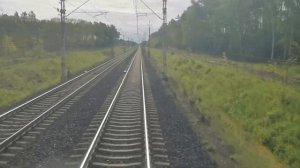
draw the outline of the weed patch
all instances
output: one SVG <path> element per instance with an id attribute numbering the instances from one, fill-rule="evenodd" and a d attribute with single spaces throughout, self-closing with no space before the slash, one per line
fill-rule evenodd
<path id="1" fill-rule="evenodd" d="M 33 56 L 24 58 L 4 57 L 0 57 L 0 109 L 3 109 L 17 102 L 42 90 L 59 83 L 60 79 L 60 56 L 55 54 L 48 53 L 44 53 L 44 56 L 38 57 Z M 96 51 L 75 51 L 68 53 L 67 62 L 67 66 L 69 70 L 70 75 L 78 73 L 78 72 L 91 67 L 98 64 L 103 61 L 109 57 L 109 55 L 103 54 L 104 50 L 100 50 Z"/>
<path id="2" fill-rule="evenodd" d="M 230 157 L 240 162 L 247 167 L 281 167 L 276 158 L 278 157 L 285 164 L 295 168 L 300 166 L 300 112 L 300 94 L 298 86 L 287 85 L 283 85 L 281 81 L 270 79 L 263 79 L 245 70 L 238 69 L 233 66 L 220 65 L 212 62 L 217 62 L 220 60 L 199 55 L 191 55 L 181 52 L 177 54 L 168 55 L 168 71 L 169 81 L 173 81 L 177 88 L 189 101 L 191 106 L 195 107 L 206 115 L 214 122 L 220 123 L 223 130 L 221 133 L 227 142 L 234 145 L 236 149 L 236 154 Z M 152 59 L 158 69 L 162 70 L 162 62 L 159 50 L 152 50 Z M 277 157 L 274 157 L 263 148 L 269 149 Z M 267 152 L 269 155 L 264 156 Z M 250 145 L 256 144 L 254 147 Z"/>

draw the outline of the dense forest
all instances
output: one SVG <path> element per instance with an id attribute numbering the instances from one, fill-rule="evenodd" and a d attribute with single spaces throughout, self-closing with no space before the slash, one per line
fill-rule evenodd
<path id="1" fill-rule="evenodd" d="M 296 60 L 300 55 L 300 0 L 197 0 L 193 0 L 191 6 L 180 16 L 175 20 L 171 20 L 166 28 L 168 40 L 167 44 L 172 48 L 187 49 L 196 52 L 201 52 L 216 55 L 226 54 L 229 58 L 245 60 L 259 61 L 274 60 Z M 152 41 L 151 45 L 156 47 L 160 46 L 163 28 L 151 35 Z"/>
<path id="2" fill-rule="evenodd" d="M 18 55 L 21 56 L 26 54 L 26 51 L 41 51 L 56 52 L 60 50 L 61 42 L 61 34 L 60 19 L 56 18 L 49 20 L 38 20 L 34 12 L 23 12 L 19 15 L 17 11 L 14 16 L 0 15 L 0 56 Z M 119 33 L 114 26 L 96 22 L 93 23 L 81 20 L 67 19 L 66 28 L 66 44 L 68 49 L 88 49 L 111 46 L 119 37 Z"/>

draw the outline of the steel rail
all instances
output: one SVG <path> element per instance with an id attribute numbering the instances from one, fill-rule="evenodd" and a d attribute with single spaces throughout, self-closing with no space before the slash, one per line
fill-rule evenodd
<path id="1" fill-rule="evenodd" d="M 83 160 L 80 165 L 80 168 L 84 168 L 88 167 L 89 162 L 96 147 L 102 131 L 111 111 L 113 107 L 116 102 L 117 98 L 119 95 L 120 91 L 123 86 L 126 79 L 134 61 L 136 57 L 137 53 L 136 54 L 133 58 L 128 69 L 127 70 L 125 76 L 124 76 L 120 85 L 106 113 L 99 127 L 95 136 L 94 137 L 92 142 L 87 151 Z"/>
<path id="2" fill-rule="evenodd" d="M 30 122 L 6 139 L 0 143 L 0 151 L 3 151 L 8 145 L 12 143 L 16 140 L 23 135 L 32 128 L 38 124 L 44 119 L 52 113 L 58 106 L 62 104 L 69 99 L 74 95 L 80 90 L 89 84 L 97 78 L 104 73 L 109 69 L 120 62 L 126 59 L 125 57 L 124 59 L 120 60 L 118 60 L 108 67 L 91 79 L 82 85 L 74 91 L 58 102 L 54 105 L 49 108 L 40 115 Z"/>
<path id="3" fill-rule="evenodd" d="M 144 83 L 143 66 L 143 60 L 141 57 L 141 73 L 142 85 L 142 89 L 143 105 L 144 122 L 145 145 L 146 155 L 145 153 L 146 161 L 146 168 L 151 168 L 151 160 L 150 155 L 149 138 L 148 131 L 147 114 L 146 104 L 145 93 Z"/>

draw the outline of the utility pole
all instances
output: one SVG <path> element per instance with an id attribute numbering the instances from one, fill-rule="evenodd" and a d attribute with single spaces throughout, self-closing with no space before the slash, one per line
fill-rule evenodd
<path id="1" fill-rule="evenodd" d="M 61 40 L 62 44 L 61 53 L 61 81 L 66 81 L 67 79 L 66 61 L 66 48 L 65 31 L 65 25 L 66 13 L 65 4 L 65 0 L 61 0 L 60 2 L 61 6 L 60 12 L 61 18 Z"/>
<path id="2" fill-rule="evenodd" d="M 138 1 L 136 0 L 133 1 L 134 3 L 136 15 L 137 25 L 137 39 L 140 44 L 141 40 L 139 33 L 140 35 L 139 30 L 139 17 L 147 16 L 147 13 L 140 13 L 138 10 Z"/>
<path id="3" fill-rule="evenodd" d="M 167 23 L 167 0 L 163 0 L 163 27 L 162 44 L 162 48 L 163 52 L 162 50 L 163 64 L 163 71 L 165 79 L 167 76 L 167 60 L 166 56 L 167 58 L 166 43 L 166 37 L 167 37 L 166 35 L 167 31 L 166 33 Z"/>
<path id="4" fill-rule="evenodd" d="M 149 19 L 149 31 L 148 44 L 148 57 L 150 57 L 150 46 L 151 32 L 151 23 Z"/>
<path id="5" fill-rule="evenodd" d="M 138 4 L 137 0 L 134 0 L 135 11 L 136 15 L 137 27 L 136 32 L 137 30 L 137 37 L 138 43 L 140 39 L 139 38 L 139 17 L 138 10 L 138 6 L 137 2 Z"/>

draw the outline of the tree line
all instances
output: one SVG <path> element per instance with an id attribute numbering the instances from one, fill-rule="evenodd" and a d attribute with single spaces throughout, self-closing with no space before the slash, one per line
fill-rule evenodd
<path id="1" fill-rule="evenodd" d="M 60 50 L 61 46 L 61 30 L 60 19 L 56 18 L 49 20 L 38 20 L 35 13 L 31 11 L 32 12 L 23 12 L 19 15 L 17 11 L 13 16 L 5 15 L 0 15 L 0 55 L 6 56 L 13 55 L 21 55 L 25 53 L 29 50 L 41 50 L 51 52 L 56 52 Z M 99 22 L 88 22 L 83 20 L 67 19 L 66 22 L 66 45 L 68 49 L 90 49 L 111 46 L 119 37 L 119 33 L 113 25 L 109 25 Z"/>
<path id="2" fill-rule="evenodd" d="M 180 16 L 176 19 L 171 20 L 169 24 L 164 28 L 151 35 L 152 41 L 151 45 L 157 47 L 161 45 L 161 37 L 163 37 L 163 30 L 167 31 L 167 46 L 183 49 L 188 49 L 195 52 L 203 52 L 216 55 L 225 54 L 226 52 L 227 57 L 244 60 L 254 60 L 258 61 L 273 60 L 283 60 L 294 59 L 300 56 L 300 0 L 192 0 L 192 5 Z"/>

